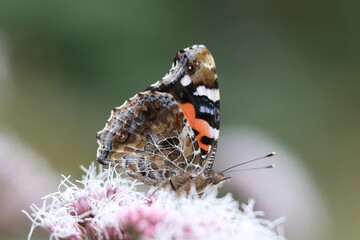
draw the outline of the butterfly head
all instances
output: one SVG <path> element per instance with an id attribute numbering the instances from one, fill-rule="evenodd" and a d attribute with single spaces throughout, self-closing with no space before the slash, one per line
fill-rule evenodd
<path id="1" fill-rule="evenodd" d="M 213 188 L 218 189 L 222 187 L 224 183 L 230 180 L 230 177 L 226 177 L 223 173 L 217 172 L 213 170 L 210 170 L 207 175 L 207 178 L 210 183 L 209 185 Z"/>

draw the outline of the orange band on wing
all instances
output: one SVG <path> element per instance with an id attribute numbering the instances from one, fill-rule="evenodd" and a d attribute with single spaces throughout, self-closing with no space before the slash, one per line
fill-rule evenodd
<path id="1" fill-rule="evenodd" d="M 209 151 L 209 145 L 205 144 L 201 142 L 201 138 L 204 136 L 211 138 L 210 130 L 210 126 L 208 122 L 202 119 L 200 119 L 196 118 L 194 105 L 190 103 L 186 103 L 184 104 L 178 103 L 181 108 L 186 118 L 189 123 L 189 125 L 199 133 L 196 137 L 201 148 L 206 151 Z"/>
<path id="2" fill-rule="evenodd" d="M 178 103 L 184 114 L 191 127 L 193 128 L 194 122 L 196 117 L 195 113 L 195 109 L 194 105 L 190 103 L 186 103 L 184 104 Z"/>
<path id="3" fill-rule="evenodd" d="M 210 126 L 207 121 L 206 121 L 202 119 L 195 119 L 194 124 L 194 129 L 200 133 L 196 136 L 196 137 L 199 143 L 200 147 L 201 148 L 206 151 L 209 151 L 209 145 L 202 143 L 201 138 L 204 136 L 211 138 L 210 131 Z"/>

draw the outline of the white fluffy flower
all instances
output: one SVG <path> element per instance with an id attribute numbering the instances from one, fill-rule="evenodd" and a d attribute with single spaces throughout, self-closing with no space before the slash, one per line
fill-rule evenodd
<path id="1" fill-rule="evenodd" d="M 126 178 L 114 168 L 110 168 L 103 170 L 101 166 L 98 171 L 93 163 L 88 170 L 83 168 L 86 174 L 81 181 L 77 181 L 78 185 L 71 182 L 66 176 L 59 186 L 58 191 L 45 197 L 42 207 L 31 206 L 32 213 L 23 212 L 34 222 L 28 237 L 29 240 L 35 227 L 39 226 L 50 232 L 50 239 L 68 239 L 72 240 L 89 239 L 124 239 L 128 240 L 143 239 L 210 239 L 285 240 L 272 229 L 282 220 L 273 222 L 258 218 L 262 213 L 253 211 L 254 201 L 242 205 L 240 210 L 237 202 L 228 194 L 224 197 L 218 199 L 216 191 L 207 192 L 201 199 L 195 197 L 177 196 L 165 190 L 152 188 L 147 194 L 136 191 L 136 186 L 141 184 L 132 179 Z"/>

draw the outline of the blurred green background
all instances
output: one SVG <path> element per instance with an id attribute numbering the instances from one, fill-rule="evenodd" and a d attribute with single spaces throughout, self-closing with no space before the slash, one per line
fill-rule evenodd
<path id="1" fill-rule="evenodd" d="M 87 165 L 95 159 L 97 146 L 95 139 L 96 132 L 102 129 L 112 107 L 121 105 L 125 100 L 162 77 L 170 68 L 173 56 L 177 50 L 195 44 L 205 44 L 213 54 L 216 62 L 221 90 L 222 104 L 221 115 L 222 127 L 235 124 L 255 126 L 284 143 L 301 157 L 329 205 L 332 225 L 328 239 L 360 239 L 360 210 L 359 199 L 360 165 L 358 158 L 360 127 L 360 7 L 360 1 L 245 1 L 31 1 L 0 1 L 0 32 L 8 47 L 9 62 L 13 84 L 13 96 L 1 104 L 0 123 L 12 129 L 26 142 L 50 161 L 50 165 L 60 173 L 79 177 L 81 173 L 78 165 Z"/>

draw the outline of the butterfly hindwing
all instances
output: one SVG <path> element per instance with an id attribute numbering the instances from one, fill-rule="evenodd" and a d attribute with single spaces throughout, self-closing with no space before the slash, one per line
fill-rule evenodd
<path id="1" fill-rule="evenodd" d="M 199 156 L 200 150 L 194 135 L 176 101 L 170 94 L 148 91 L 138 94 L 124 103 L 121 107 L 115 108 L 103 131 L 99 132 L 97 137 L 99 145 L 98 154 L 98 161 L 107 164 L 117 165 L 123 169 L 131 176 L 139 179 L 148 184 L 155 185 L 172 177 L 188 171 L 201 171 L 202 160 Z"/>

